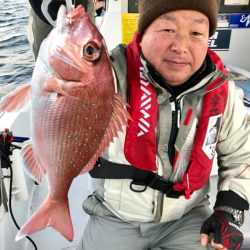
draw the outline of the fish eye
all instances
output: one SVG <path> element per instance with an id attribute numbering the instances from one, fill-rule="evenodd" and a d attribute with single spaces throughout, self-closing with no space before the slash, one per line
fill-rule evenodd
<path id="1" fill-rule="evenodd" d="M 94 53 L 94 48 L 91 46 L 87 46 L 85 49 L 87 55 L 92 56 Z"/>
<path id="2" fill-rule="evenodd" d="M 92 61 L 92 62 L 97 60 L 100 57 L 101 53 L 101 49 L 97 44 L 93 42 L 90 42 L 86 44 L 83 49 L 83 58 L 87 60 L 88 61 Z"/>

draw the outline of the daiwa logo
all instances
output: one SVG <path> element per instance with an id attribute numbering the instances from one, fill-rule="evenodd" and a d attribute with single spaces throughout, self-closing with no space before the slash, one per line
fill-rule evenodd
<path id="1" fill-rule="evenodd" d="M 247 24 L 245 25 L 247 28 L 250 23 L 250 14 L 247 15 L 249 16 L 243 15 L 242 16 L 240 22 L 243 23 Z"/>
<path id="2" fill-rule="evenodd" d="M 148 112 L 151 107 L 152 98 L 151 95 L 150 90 L 149 92 L 148 87 L 149 83 L 143 74 L 143 67 L 140 67 L 140 88 L 142 93 L 140 102 L 141 101 L 140 109 L 141 117 L 139 118 L 138 127 L 140 128 L 140 132 L 137 135 L 137 137 L 139 137 L 149 132 L 150 127 L 150 123 L 147 121 L 150 119 L 150 115 Z"/>

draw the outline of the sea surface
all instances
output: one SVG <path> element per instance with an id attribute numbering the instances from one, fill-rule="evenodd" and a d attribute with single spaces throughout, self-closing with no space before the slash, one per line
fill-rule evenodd
<path id="1" fill-rule="evenodd" d="M 34 61 L 28 40 L 27 36 L 28 32 L 29 4 L 29 0 L 0 0 L 0 90 L 3 85 L 8 84 L 15 85 L 13 86 L 20 85 L 26 83 L 30 81 L 34 65 Z"/>

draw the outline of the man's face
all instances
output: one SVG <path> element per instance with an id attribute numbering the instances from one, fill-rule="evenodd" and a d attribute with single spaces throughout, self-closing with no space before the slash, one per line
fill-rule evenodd
<path id="1" fill-rule="evenodd" d="M 168 12 L 154 20 L 144 32 L 141 43 L 142 52 L 145 57 L 169 84 L 173 86 L 180 85 L 186 81 L 200 68 L 204 61 L 207 52 L 209 33 L 209 20 L 205 15 L 199 12 L 190 10 L 179 10 Z"/>

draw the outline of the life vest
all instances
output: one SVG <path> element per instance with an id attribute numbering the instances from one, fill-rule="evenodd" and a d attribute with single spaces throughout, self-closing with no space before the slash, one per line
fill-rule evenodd
<path id="1" fill-rule="evenodd" d="M 155 133 L 157 121 L 158 108 L 156 95 L 153 87 L 142 74 L 142 65 L 140 59 L 140 37 L 136 32 L 133 39 L 126 49 L 127 67 L 127 72 L 129 100 L 128 101 L 130 106 L 129 110 L 132 120 L 128 123 L 124 148 L 124 155 L 131 165 L 142 170 L 151 171 L 156 171 L 156 137 Z M 199 121 L 198 128 L 190 157 L 190 162 L 181 182 L 175 183 L 172 188 L 176 191 L 184 192 L 187 199 L 190 197 L 190 193 L 203 187 L 207 182 L 210 175 L 213 163 L 218 137 L 222 122 L 222 118 L 226 107 L 228 96 L 228 80 L 215 89 L 213 88 L 226 80 L 222 77 L 220 77 L 206 87 L 208 92 L 204 95 L 201 116 Z M 208 50 L 209 55 L 220 70 L 226 73 L 224 66 L 219 57 L 213 51 Z M 184 126 L 187 126 L 191 117 L 193 110 L 189 109 L 184 120 Z M 175 167 L 179 157 L 179 152 L 175 152 L 173 167 Z"/>

